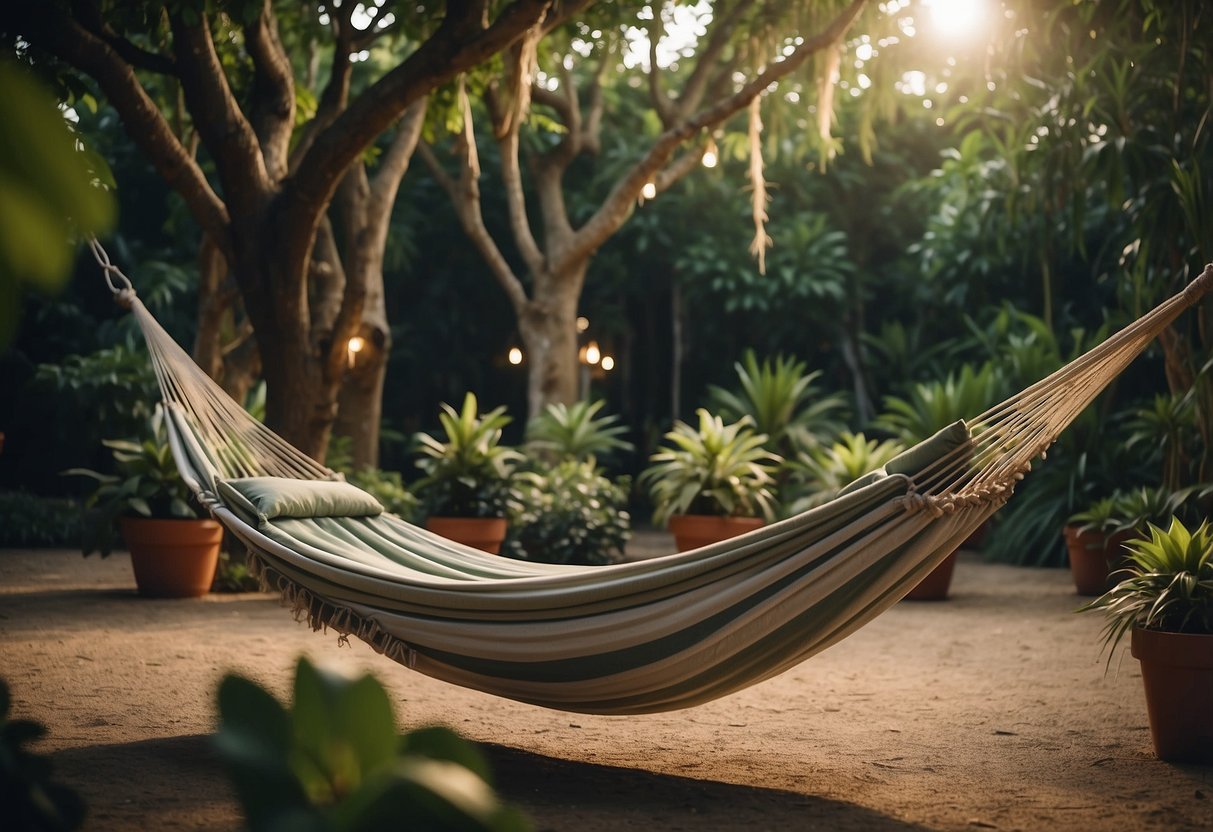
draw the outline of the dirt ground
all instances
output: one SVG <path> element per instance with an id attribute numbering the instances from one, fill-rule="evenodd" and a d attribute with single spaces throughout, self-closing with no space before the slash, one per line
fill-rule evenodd
<path id="1" fill-rule="evenodd" d="M 235 829 L 241 816 L 210 748 L 217 682 L 229 671 L 255 678 L 284 697 L 298 654 L 350 673 L 374 672 L 389 687 L 403 728 L 442 722 L 485 746 L 504 797 L 525 809 L 540 830 L 1030 830 L 1213 830 L 1213 768 L 1169 765 L 1153 758 L 1138 667 L 1124 646 L 1105 673 L 1097 616 L 1072 614 L 1079 602 L 1066 572 L 1009 568 L 962 557 L 948 602 L 902 603 L 847 640 L 782 676 L 719 701 L 687 711 L 640 717 L 593 717 L 550 711 L 444 685 L 395 665 L 358 643 L 342 648 L 333 634 L 314 634 L 265 594 L 213 595 L 200 600 L 156 601 L 137 597 L 126 556 L 83 560 L 76 551 L 0 551 L 0 672 L 14 693 L 14 715 L 42 721 L 51 733 L 37 748 L 54 756 L 57 778 L 78 788 L 91 808 L 86 829 Z"/>

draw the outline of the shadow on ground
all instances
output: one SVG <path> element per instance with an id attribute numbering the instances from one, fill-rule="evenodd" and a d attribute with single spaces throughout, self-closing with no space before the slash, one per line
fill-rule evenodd
<path id="1" fill-rule="evenodd" d="M 581 832 L 624 829 L 701 830 L 821 829 L 902 832 L 924 829 L 858 806 L 790 792 L 693 779 L 552 758 L 498 745 L 481 745 L 493 769 L 502 798 L 520 807 L 533 821 L 537 830 L 575 830 Z M 89 807 L 87 828 L 94 830 L 157 828 L 224 830 L 241 828 L 241 817 L 209 736 L 195 735 L 62 750 L 54 755 L 56 779 L 80 790 Z"/>
<path id="2" fill-rule="evenodd" d="M 771 829 L 872 830 L 876 832 L 905 832 L 922 828 L 852 804 L 780 790 L 759 788 L 551 758 L 508 747 L 481 744 L 489 759 L 500 794 L 529 813 L 539 830 L 638 829 L 684 830 L 755 830 Z"/>

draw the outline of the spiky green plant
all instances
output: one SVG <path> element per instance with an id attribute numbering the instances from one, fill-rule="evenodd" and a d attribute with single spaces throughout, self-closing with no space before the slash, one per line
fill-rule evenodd
<path id="1" fill-rule="evenodd" d="M 943 381 L 915 384 L 906 398 L 887 396 L 884 400 L 885 412 L 875 420 L 875 425 L 897 437 L 908 445 L 916 444 L 960 419 L 970 420 L 981 414 L 999 399 L 1003 386 L 1003 380 L 993 365 L 987 362 L 977 369 L 967 364 L 961 367 L 959 373 L 949 373 Z"/>
<path id="2" fill-rule="evenodd" d="M 606 405 L 602 400 L 591 402 L 582 400 L 568 406 L 562 403 L 550 404 L 528 423 L 526 433 L 528 447 L 547 457 L 582 461 L 619 452 L 631 451 L 635 446 L 619 437 L 627 432 L 627 427 L 617 424 L 618 416 L 612 415 L 597 417 L 598 412 Z"/>
<path id="3" fill-rule="evenodd" d="M 752 421 L 748 416 L 729 424 L 701 408 L 697 410 L 698 429 L 679 420 L 665 437 L 670 444 L 651 456 L 652 466 L 640 474 L 640 481 L 648 486 L 655 505 L 654 522 L 663 526 L 673 514 L 695 514 L 773 517 L 775 504 L 773 472 L 783 459 L 765 449 L 767 435 L 754 432 Z"/>
<path id="4" fill-rule="evenodd" d="M 1130 563 L 1121 573 L 1127 576 L 1106 593 L 1081 609 L 1103 611 L 1109 619 L 1105 631 L 1105 645 L 1112 651 L 1126 633 L 1135 627 L 1181 633 L 1213 634 L 1213 529 L 1206 520 L 1191 533 L 1178 518 L 1172 517 L 1168 530 L 1164 531 L 1152 523 L 1148 525 L 1149 539 L 1141 538 L 1126 543 Z"/>
<path id="5" fill-rule="evenodd" d="M 785 501 L 789 503 L 785 512 L 791 515 L 823 503 L 831 499 L 842 489 L 858 478 L 883 466 L 905 449 L 897 440 L 870 440 L 862 433 L 843 432 L 832 446 L 816 448 L 801 454 L 789 466 L 793 471 Z"/>
<path id="6" fill-rule="evenodd" d="M 768 446 L 775 452 L 790 458 L 797 453 L 822 444 L 845 428 L 846 399 L 840 394 L 823 394 L 815 385 L 821 371 L 806 372 L 806 365 L 794 358 L 781 355 L 759 362 L 753 350 L 745 350 L 742 361 L 734 364 L 740 388 L 731 391 L 715 386 L 708 389 L 711 408 L 725 420 L 735 421 L 747 416 L 752 420 L 755 431 L 768 435 Z"/>
<path id="7" fill-rule="evenodd" d="M 505 515 L 510 499 L 510 481 L 516 467 L 523 457 L 518 451 L 501 444 L 502 430 L 510 421 L 502 405 L 480 416 L 476 396 L 468 392 L 459 411 L 443 402 L 439 418 L 447 441 L 443 441 L 424 433 L 417 434 L 417 439 L 423 458 L 416 463 L 426 475 L 413 487 L 429 516 L 496 517 Z"/>

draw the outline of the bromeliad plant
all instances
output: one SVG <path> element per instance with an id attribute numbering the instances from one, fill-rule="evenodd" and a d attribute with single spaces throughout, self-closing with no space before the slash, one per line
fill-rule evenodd
<path id="1" fill-rule="evenodd" d="M 112 451 L 115 473 L 109 474 L 81 468 L 65 470 L 63 475 L 82 475 L 97 481 L 97 486 L 84 503 L 88 511 L 83 527 L 83 550 L 86 555 L 98 550 L 103 558 L 113 549 L 115 521 L 122 515 L 159 519 L 195 519 L 203 516 L 192 501 L 192 494 L 180 476 L 168 442 L 164 410 L 158 406 L 148 421 L 148 432 L 142 439 L 108 439 L 102 443 Z"/>
<path id="2" fill-rule="evenodd" d="M 601 400 L 591 402 L 582 400 L 568 407 L 562 403 L 549 404 L 544 411 L 528 422 L 526 433 L 528 448 L 551 463 L 567 458 L 580 461 L 633 451 L 634 445 L 619 437 L 627 432 L 627 427 L 617 424 L 618 416 L 613 415 L 598 417 L 598 413 L 606 404 Z"/>
<path id="3" fill-rule="evenodd" d="M 870 440 L 862 433 L 843 432 L 835 443 L 828 447 L 820 447 L 799 455 L 789 466 L 792 471 L 784 512 L 789 516 L 829 501 L 840 491 L 856 479 L 880 468 L 904 450 L 904 445 L 894 440 Z"/>
<path id="4" fill-rule="evenodd" d="M 889 432 L 907 445 L 912 445 L 928 438 L 940 430 L 962 419 L 972 420 L 998 401 L 1005 383 L 993 364 L 987 363 L 978 368 L 966 364 L 956 373 L 949 373 L 943 381 L 915 384 L 906 398 L 887 396 L 884 401 L 885 413 L 875 420 L 876 426 Z"/>
<path id="5" fill-rule="evenodd" d="M 655 505 L 654 522 L 662 526 L 675 514 L 691 514 L 773 518 L 775 503 L 773 472 L 783 459 L 765 449 L 767 435 L 754 432 L 752 420 L 747 416 L 726 425 L 722 419 L 701 408 L 697 411 L 698 429 L 679 420 L 665 437 L 671 443 L 650 457 L 653 465 L 640 474 L 640 481 L 648 486 Z"/>
<path id="6" fill-rule="evenodd" d="M 822 371 L 806 372 L 806 363 L 781 355 L 759 362 L 753 350 L 746 350 L 741 362 L 734 364 L 740 386 L 734 391 L 714 386 L 708 389 L 712 409 L 724 419 L 739 420 L 748 415 L 756 432 L 766 434 L 768 447 L 787 458 L 821 445 L 845 428 L 846 400 L 841 394 L 824 394 L 814 386 Z"/>
<path id="7" fill-rule="evenodd" d="M 417 437 L 423 457 L 416 463 L 426 475 L 413 486 L 427 516 L 468 517 L 502 517 L 506 515 L 512 497 L 511 480 L 515 469 L 523 457 L 518 451 L 501 444 L 502 429 L 511 421 L 502 405 L 479 417 L 476 395 L 468 392 L 459 411 L 444 402 L 439 416 L 446 442 L 421 432 Z"/>
<path id="8" fill-rule="evenodd" d="M 1167 532 L 1150 522 L 1147 539 L 1141 537 L 1126 544 L 1130 563 L 1122 572 L 1125 576 L 1116 586 L 1081 610 L 1102 610 L 1109 619 L 1105 632 L 1105 645 L 1113 650 L 1124 635 L 1135 627 L 1177 633 L 1213 634 L 1213 529 L 1206 520 L 1192 532 L 1177 517 L 1173 517 Z"/>

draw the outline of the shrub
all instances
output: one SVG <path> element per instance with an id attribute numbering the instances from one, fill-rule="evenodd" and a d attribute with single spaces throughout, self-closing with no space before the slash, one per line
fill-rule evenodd
<path id="1" fill-rule="evenodd" d="M 75 547 L 81 545 L 81 506 L 75 501 L 59 498 L 47 498 L 20 491 L 10 492 L 0 492 L 0 547 Z"/>
<path id="2" fill-rule="evenodd" d="M 571 458 L 547 470 L 522 472 L 516 475 L 514 484 L 517 507 L 510 519 L 510 531 L 503 548 L 503 554 L 520 559 L 554 563 L 599 564 L 617 562 L 630 535 L 630 516 L 627 507 L 630 479 L 625 476 L 613 481 L 601 474 L 593 460 L 579 461 Z"/>

